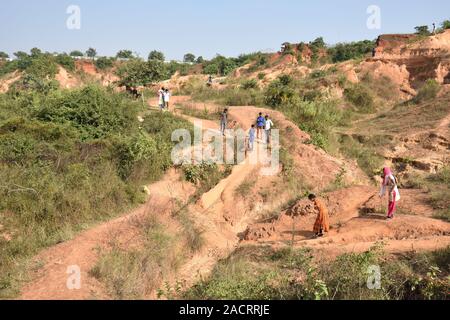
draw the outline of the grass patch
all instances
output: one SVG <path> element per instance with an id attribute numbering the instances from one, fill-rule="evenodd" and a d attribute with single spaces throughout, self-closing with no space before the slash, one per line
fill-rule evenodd
<path id="1" fill-rule="evenodd" d="M 276 250 L 268 247 L 241 247 L 229 258 L 218 263 L 210 278 L 203 280 L 184 294 L 184 298 L 193 299 L 223 299 L 238 300 L 257 299 L 280 300 L 317 300 L 321 299 L 350 300 L 386 300 L 447 299 L 449 286 L 447 278 L 449 271 L 448 263 L 450 248 L 427 254 L 410 254 L 394 257 L 384 253 L 381 246 L 375 246 L 369 251 L 359 254 L 345 254 L 332 261 L 326 260 L 315 261 L 309 249 L 300 250 L 288 248 Z M 370 290 L 367 285 L 372 266 L 379 266 L 382 272 L 381 285 L 380 290 Z"/>

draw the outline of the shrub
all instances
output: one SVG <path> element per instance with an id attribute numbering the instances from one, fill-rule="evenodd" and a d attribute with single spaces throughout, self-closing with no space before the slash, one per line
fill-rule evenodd
<path id="1" fill-rule="evenodd" d="M 56 56 L 56 62 L 67 70 L 70 71 L 74 71 L 75 69 L 75 63 L 74 59 L 70 56 L 66 54 L 60 54 Z"/>
<path id="2" fill-rule="evenodd" d="M 298 97 L 295 91 L 291 86 L 292 82 L 292 78 L 284 75 L 280 77 L 276 80 L 271 83 L 270 84 L 265 91 L 264 95 L 264 99 L 266 104 L 272 107 L 279 107 L 279 106 L 294 102 Z"/>
<path id="3" fill-rule="evenodd" d="M 418 103 L 431 100 L 437 97 L 438 94 L 440 90 L 440 86 L 438 82 L 437 81 L 433 79 L 428 79 L 425 83 L 420 89 L 417 95 L 416 96 L 413 100 L 413 102 Z"/>
<path id="4" fill-rule="evenodd" d="M 112 58 L 104 57 L 100 57 L 96 60 L 95 61 L 95 66 L 100 70 L 104 70 L 112 68 L 114 65 L 114 59 Z"/>
<path id="5" fill-rule="evenodd" d="M 249 79 L 242 82 L 241 87 L 241 88 L 245 90 L 252 89 L 258 89 L 258 84 L 257 80 L 253 79 Z"/>
<path id="6" fill-rule="evenodd" d="M 349 87 L 344 90 L 344 94 L 345 98 L 355 106 L 359 112 L 367 113 L 371 113 L 375 111 L 375 106 L 374 99 L 370 91 L 364 86 L 359 84 L 356 84 L 350 87 Z"/>
<path id="7" fill-rule="evenodd" d="M 376 45 L 374 41 L 366 40 L 362 41 L 349 43 L 340 43 L 328 49 L 328 53 L 331 57 L 332 61 L 335 63 L 341 62 L 353 59 L 358 59 L 363 57 L 372 52 Z"/>

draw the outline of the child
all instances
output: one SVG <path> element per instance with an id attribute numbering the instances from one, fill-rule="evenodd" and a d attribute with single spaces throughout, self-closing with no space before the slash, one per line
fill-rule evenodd
<path id="1" fill-rule="evenodd" d="M 266 115 L 265 120 L 265 130 L 266 144 L 269 145 L 271 144 L 271 136 L 272 128 L 274 125 L 274 124 L 270 118 L 269 115 Z"/>
<path id="2" fill-rule="evenodd" d="M 322 201 L 315 196 L 317 195 L 311 194 L 308 196 L 309 200 L 313 202 L 315 206 L 315 209 L 319 211 L 313 230 L 315 234 L 315 237 L 322 237 L 324 236 L 324 232 L 329 232 L 330 228 L 329 223 L 329 215 L 328 210 Z"/>
<path id="3" fill-rule="evenodd" d="M 171 94 L 169 90 L 169 89 L 166 88 L 163 95 L 165 104 L 165 106 L 167 109 L 167 111 L 170 111 L 170 100 Z"/>
<path id="4" fill-rule="evenodd" d="M 255 126 L 254 123 L 249 131 L 249 135 L 248 146 L 249 151 L 253 151 L 254 147 L 255 135 Z"/>

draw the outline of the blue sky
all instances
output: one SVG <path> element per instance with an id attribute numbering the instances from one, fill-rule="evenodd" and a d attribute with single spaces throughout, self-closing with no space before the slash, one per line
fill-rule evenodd
<path id="1" fill-rule="evenodd" d="M 185 53 L 189 52 L 209 58 L 218 53 L 230 56 L 261 50 L 278 50 L 283 41 L 295 42 L 308 41 L 322 35 L 326 42 L 332 44 L 339 42 L 376 38 L 380 33 L 407 33 L 413 31 L 415 26 L 440 22 L 450 18 L 450 0 L 413 1 L 407 0 L 316 0 L 312 1 L 290 0 L 154 0 L 135 0 L 124 1 L 110 0 L 19 0 L 9 1 L 1 0 L 0 5 L 0 51 L 11 53 L 21 50 L 26 51 L 33 47 L 38 47 L 46 51 L 70 51 L 76 49 L 84 51 L 92 45 L 100 55 L 114 55 L 119 49 L 131 49 L 145 58 L 152 49 L 162 50 L 168 59 L 181 59 Z M 378 5 L 381 9 L 381 30 L 370 30 L 365 26 L 368 16 L 366 12 L 368 5 Z M 65 23 L 69 16 L 66 12 L 68 5 L 78 5 L 81 10 L 81 30 L 68 30 Z"/>

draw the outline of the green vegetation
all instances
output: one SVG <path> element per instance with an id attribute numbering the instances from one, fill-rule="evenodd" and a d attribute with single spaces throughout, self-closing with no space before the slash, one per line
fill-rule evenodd
<path id="1" fill-rule="evenodd" d="M 149 53 L 148 60 L 154 60 L 161 61 L 161 62 L 165 61 L 165 57 L 163 53 L 159 51 L 154 50 Z"/>
<path id="2" fill-rule="evenodd" d="M 416 34 L 422 36 L 427 36 L 431 35 L 431 31 L 430 33 L 429 28 L 428 26 L 417 26 L 416 28 L 415 26 Z"/>
<path id="3" fill-rule="evenodd" d="M 96 49 L 92 48 L 90 48 L 85 52 L 87 53 L 85 53 L 87 57 L 93 59 L 97 56 L 97 52 Z"/>
<path id="4" fill-rule="evenodd" d="M 203 162 L 199 165 L 183 165 L 182 167 L 186 181 L 190 182 L 198 186 L 198 190 L 197 195 L 200 195 L 211 190 L 223 179 L 227 177 L 231 173 L 232 167 L 230 166 L 225 166 L 224 168 L 220 168 L 217 164 L 213 163 L 211 164 Z"/>
<path id="5" fill-rule="evenodd" d="M 169 273 L 177 269 L 185 253 L 175 246 L 177 240 L 177 236 L 169 235 L 166 231 L 164 226 L 156 219 L 156 212 L 146 217 L 136 219 L 135 226 L 139 230 L 140 245 L 139 249 L 131 249 L 123 248 L 117 243 L 113 243 L 112 250 L 102 255 L 96 265 L 89 273 L 103 283 L 106 287 L 109 293 L 115 299 L 143 299 L 153 291 L 158 289 L 161 284 L 161 275 Z"/>
<path id="6" fill-rule="evenodd" d="M 417 174 L 413 175 L 409 175 L 407 180 L 404 185 L 405 187 L 412 188 L 417 188 L 425 190 L 429 193 L 430 198 L 429 199 L 430 204 L 436 211 L 434 215 L 435 218 L 450 222 L 450 167 L 446 166 L 438 171 L 437 174 L 423 175 Z"/>
<path id="7" fill-rule="evenodd" d="M 372 52 L 376 45 L 374 41 L 366 40 L 362 41 L 348 43 L 340 43 L 328 49 L 328 54 L 333 62 L 336 63 L 354 59 L 359 59 L 364 57 Z"/>
<path id="8" fill-rule="evenodd" d="M 122 95 L 94 85 L 71 91 L 57 90 L 41 93 L 31 90 L 0 95 L 0 218 L 4 231 L 12 236 L 10 242 L 0 237 L 0 297 L 14 296 L 22 278 L 21 274 L 27 258 L 35 254 L 41 249 L 71 238 L 73 234 L 90 224 L 107 219 L 141 202 L 145 196 L 141 190 L 141 186 L 161 177 L 164 171 L 172 165 L 170 155 L 172 147 L 171 134 L 174 128 L 191 128 L 190 124 L 169 114 L 155 113 L 142 124 L 142 131 L 138 127 L 137 116 L 141 106 L 131 101 Z"/>
<path id="9" fill-rule="evenodd" d="M 100 57 L 94 61 L 96 62 L 94 63 L 97 69 L 102 70 L 106 70 L 111 68 L 115 65 L 114 64 L 115 59 L 113 58 L 104 57 Z"/>
<path id="10" fill-rule="evenodd" d="M 186 63 L 194 63 L 196 58 L 194 54 L 190 53 L 188 53 L 184 55 L 183 61 Z"/>
<path id="11" fill-rule="evenodd" d="M 417 104 L 420 103 L 431 100 L 437 97 L 438 94 L 441 88 L 440 84 L 435 80 L 434 79 L 430 79 L 425 82 L 425 83 L 420 89 L 418 93 L 414 99 L 413 98 L 413 102 Z"/>
<path id="12" fill-rule="evenodd" d="M 83 52 L 82 52 L 78 50 L 75 50 L 69 53 L 71 54 L 68 54 L 72 57 L 82 57 L 84 56 Z"/>
<path id="13" fill-rule="evenodd" d="M 387 255 L 377 246 L 366 252 L 359 254 L 344 254 L 333 261 L 321 260 L 313 260 L 312 252 L 307 249 L 298 250 L 289 248 L 275 250 L 268 247 L 257 247 L 247 246 L 239 249 L 229 258 L 218 263 L 212 275 L 184 293 L 183 298 L 192 299 L 271 300 L 387 300 L 448 299 L 449 284 L 447 277 L 449 273 L 448 263 L 450 248 L 428 254 L 410 254 L 396 258 Z M 368 288 L 371 266 L 379 266 L 382 272 L 381 289 L 373 290 Z"/>
<path id="14" fill-rule="evenodd" d="M 165 65 L 162 61 L 154 59 L 148 61 L 144 61 L 139 59 L 132 59 L 122 64 L 118 68 L 116 72 L 120 79 L 119 85 L 123 86 L 132 87 L 144 86 L 167 78 L 167 70 Z"/>
<path id="15" fill-rule="evenodd" d="M 116 58 L 121 59 L 131 59 L 135 56 L 133 56 L 133 52 L 130 50 L 121 50 L 116 54 Z"/>
<path id="16" fill-rule="evenodd" d="M 375 110 L 375 105 L 374 98 L 372 94 L 368 88 L 361 84 L 355 84 L 344 89 L 344 94 L 345 98 L 356 108 L 356 111 L 364 113 L 373 113 Z"/>

